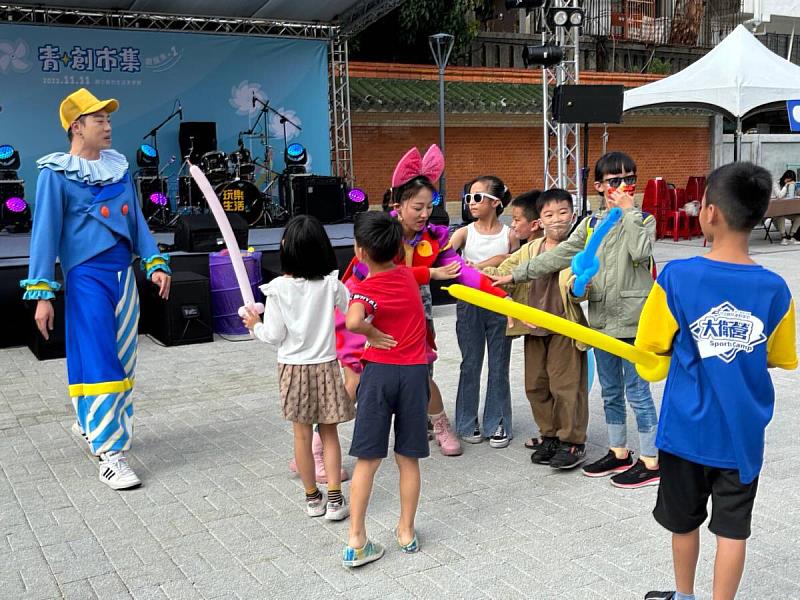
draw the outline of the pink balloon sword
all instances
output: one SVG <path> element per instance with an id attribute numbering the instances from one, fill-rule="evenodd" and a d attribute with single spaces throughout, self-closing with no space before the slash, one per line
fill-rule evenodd
<path id="1" fill-rule="evenodd" d="M 241 293 L 244 305 L 237 310 L 241 317 L 245 317 L 245 307 L 254 309 L 260 314 L 264 312 L 264 304 L 255 302 L 250 283 L 238 244 L 228 219 L 222 206 L 210 183 L 201 169 L 194 165 L 190 165 L 190 173 L 202 192 L 213 214 L 223 236 L 232 264 Z"/>

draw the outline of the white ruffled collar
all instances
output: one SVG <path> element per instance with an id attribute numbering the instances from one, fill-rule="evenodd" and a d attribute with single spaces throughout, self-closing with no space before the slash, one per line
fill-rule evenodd
<path id="1" fill-rule="evenodd" d="M 66 178 L 81 183 L 94 185 L 98 184 L 105 185 L 118 182 L 124 177 L 128 170 L 128 161 L 123 155 L 114 150 L 101 150 L 99 160 L 89 160 L 68 153 L 60 152 L 49 154 L 36 161 L 39 168 L 48 168 L 54 171 L 62 171 Z"/>

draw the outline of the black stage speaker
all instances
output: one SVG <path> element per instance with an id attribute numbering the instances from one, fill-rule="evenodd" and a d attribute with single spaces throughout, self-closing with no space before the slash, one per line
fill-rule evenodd
<path id="1" fill-rule="evenodd" d="M 172 273 L 169 300 L 163 300 L 158 295 L 158 286 L 151 286 L 148 292 L 148 308 L 153 337 L 168 346 L 202 343 L 213 341 L 212 323 L 210 301 L 209 278 L 193 272 L 180 271 Z"/>
<path id="2" fill-rule="evenodd" d="M 622 115 L 624 86 L 618 85 L 562 85 L 556 87 L 553 98 L 552 112 L 555 120 L 562 123 L 620 123 Z"/>
<path id="3" fill-rule="evenodd" d="M 333 223 L 343 221 L 346 217 L 345 201 L 346 195 L 346 186 L 343 178 L 338 177 L 301 174 L 295 175 L 282 175 L 280 188 L 282 205 L 293 215 L 306 214 L 315 216 L 323 223 Z"/>
<path id="4" fill-rule="evenodd" d="M 28 341 L 28 346 L 31 351 L 40 361 L 54 359 L 65 358 L 66 354 L 65 343 L 65 330 L 64 323 L 65 315 L 64 292 L 56 293 L 55 299 L 51 300 L 54 310 L 54 330 L 49 332 L 49 341 L 43 338 L 36 325 L 34 318 L 37 301 L 27 301 L 30 327 Z"/>
<path id="5" fill-rule="evenodd" d="M 224 240 L 215 220 L 212 214 L 203 215 L 183 215 L 178 219 L 174 236 L 174 245 L 177 250 L 189 252 L 215 252 L 224 248 Z M 240 249 L 248 248 L 249 231 L 247 222 L 237 213 L 226 213 Z"/>
<path id="6" fill-rule="evenodd" d="M 199 165 L 200 160 L 205 153 L 217 150 L 216 122 L 191 122 L 185 121 L 180 123 L 179 130 L 179 144 L 182 160 L 189 156 L 190 161 L 194 164 Z"/>

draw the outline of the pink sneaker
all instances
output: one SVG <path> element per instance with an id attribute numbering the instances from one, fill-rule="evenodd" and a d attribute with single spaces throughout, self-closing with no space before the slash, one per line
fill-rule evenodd
<path id="1" fill-rule="evenodd" d="M 446 456 L 458 456 L 462 454 L 463 450 L 459 441 L 452 429 L 446 414 L 442 413 L 441 416 L 433 420 L 433 425 L 434 437 L 441 450 L 441 453 Z"/>
<path id="2" fill-rule="evenodd" d="M 313 436 L 312 445 L 312 452 L 314 456 L 315 466 L 315 478 L 317 483 L 323 484 L 327 484 L 327 476 L 324 463 L 322 442 L 318 432 L 315 431 Z M 289 470 L 293 473 L 297 473 L 296 461 L 293 457 L 289 462 Z M 350 476 L 346 469 L 341 468 L 341 482 L 349 480 Z"/>

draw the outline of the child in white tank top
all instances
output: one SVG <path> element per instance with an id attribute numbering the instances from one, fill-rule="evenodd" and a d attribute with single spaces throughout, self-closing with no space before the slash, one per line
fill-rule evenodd
<path id="1" fill-rule="evenodd" d="M 509 377 L 511 339 L 505 335 L 507 319 L 502 316 L 458 300 L 456 330 L 462 358 L 456 404 L 456 430 L 463 440 L 470 443 L 479 443 L 488 438 L 491 447 L 500 448 L 507 447 L 512 436 L 512 426 Z M 501 180 L 493 176 L 482 176 L 473 181 L 465 198 L 471 214 L 477 221 L 455 232 L 451 239 L 454 250 L 462 249 L 463 258 L 478 269 L 497 265 L 519 247 L 519 241 L 507 225 L 500 223 L 498 217 L 511 199 L 510 191 Z M 487 389 L 481 430 L 478 419 L 481 376 L 485 350 L 488 350 L 489 369 Z"/>

